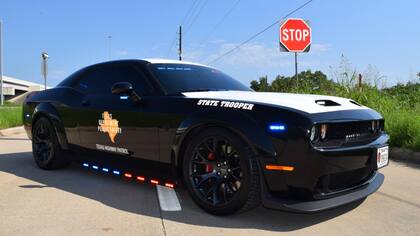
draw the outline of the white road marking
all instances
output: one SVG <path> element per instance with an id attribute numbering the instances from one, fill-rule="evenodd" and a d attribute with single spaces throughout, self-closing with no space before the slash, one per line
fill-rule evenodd
<path id="1" fill-rule="evenodd" d="M 181 211 L 182 209 L 180 204 L 176 193 L 174 189 L 158 185 L 156 186 L 159 200 L 160 206 L 163 211 Z"/>

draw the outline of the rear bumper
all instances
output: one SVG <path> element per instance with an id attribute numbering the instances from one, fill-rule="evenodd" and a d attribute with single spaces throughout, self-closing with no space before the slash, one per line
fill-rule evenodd
<path id="1" fill-rule="evenodd" d="M 267 186 L 263 184 L 262 198 L 262 202 L 265 207 L 272 209 L 282 210 L 294 212 L 299 213 L 311 213 L 325 210 L 333 208 L 353 202 L 364 198 L 378 190 L 382 184 L 384 180 L 384 175 L 377 172 L 376 171 L 372 178 L 367 181 L 356 188 L 341 193 L 336 196 L 327 199 L 308 201 L 304 201 L 285 199 L 280 198 L 276 197 L 267 190 Z"/>

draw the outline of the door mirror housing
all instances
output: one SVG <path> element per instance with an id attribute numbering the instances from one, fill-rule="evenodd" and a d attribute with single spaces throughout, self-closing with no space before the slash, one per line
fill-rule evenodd
<path id="1" fill-rule="evenodd" d="M 118 83 L 114 83 L 111 89 L 112 94 L 116 94 L 119 95 L 124 94 L 131 95 L 134 90 L 132 84 L 128 82 L 116 82 Z"/>
<path id="2" fill-rule="evenodd" d="M 114 84 L 113 85 L 111 89 L 112 94 L 121 95 L 129 95 L 131 99 L 134 103 L 139 104 L 141 100 L 141 97 L 135 92 L 131 83 L 127 82 L 118 82 Z"/>

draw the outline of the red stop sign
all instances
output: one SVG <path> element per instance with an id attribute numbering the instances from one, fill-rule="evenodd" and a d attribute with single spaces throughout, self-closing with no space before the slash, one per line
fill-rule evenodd
<path id="1" fill-rule="evenodd" d="M 311 29 L 307 23 L 302 19 L 290 18 L 281 24 L 280 29 L 280 43 L 287 51 L 292 52 L 301 52 L 308 51 L 311 43 Z"/>

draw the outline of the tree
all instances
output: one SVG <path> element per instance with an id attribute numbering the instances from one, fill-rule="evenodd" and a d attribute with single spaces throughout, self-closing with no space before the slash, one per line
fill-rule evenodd
<path id="1" fill-rule="evenodd" d="M 299 72 L 299 85 L 294 76 L 290 76 L 290 77 L 279 75 L 273 80 L 271 84 L 268 81 L 267 76 L 259 78 L 259 81 L 251 81 L 251 88 L 257 91 L 262 91 L 285 92 L 292 92 L 297 93 L 301 92 L 308 93 L 314 93 L 321 88 L 325 91 L 326 90 L 333 91 L 336 85 L 333 81 L 327 79 L 326 75 L 320 71 L 313 72 L 310 70 Z"/>
<path id="2" fill-rule="evenodd" d="M 264 76 L 259 78 L 259 81 L 254 81 L 256 80 L 251 81 L 251 86 L 250 86 L 253 90 L 263 92 L 271 91 L 271 87 L 269 83 L 268 82 L 268 77 L 266 76 Z"/>

